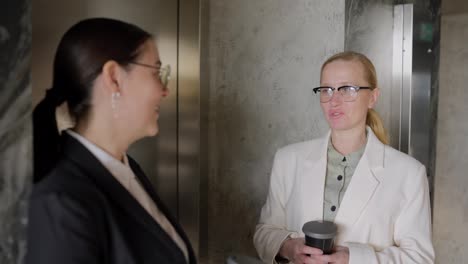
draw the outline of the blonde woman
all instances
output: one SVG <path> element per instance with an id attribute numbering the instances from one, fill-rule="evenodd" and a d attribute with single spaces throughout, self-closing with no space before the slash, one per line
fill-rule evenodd
<path id="1" fill-rule="evenodd" d="M 254 243 L 261 259 L 266 263 L 337 263 L 341 264 L 404 263 L 414 263 L 425 264 L 434 262 L 434 252 L 431 240 L 431 217 L 428 186 L 425 167 L 415 159 L 390 147 L 382 122 L 374 110 L 379 94 L 375 69 L 371 61 L 363 55 L 355 52 L 343 52 L 330 57 L 323 65 L 321 70 L 320 87 L 313 89 L 319 101 L 330 130 L 324 137 L 306 142 L 290 145 L 280 149 L 276 154 L 270 180 L 270 190 L 254 235 Z M 334 252 L 326 256 L 321 250 L 304 245 L 304 235 L 301 231 L 303 224 L 312 220 L 332 220 L 338 227 Z"/>

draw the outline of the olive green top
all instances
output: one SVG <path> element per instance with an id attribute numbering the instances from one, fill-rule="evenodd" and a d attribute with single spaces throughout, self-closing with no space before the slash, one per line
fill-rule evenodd
<path id="1" fill-rule="evenodd" d="M 323 220 L 334 221 L 335 218 L 340 206 L 341 202 L 350 183 L 355 170 L 364 152 L 366 144 L 363 145 L 360 149 L 345 156 L 338 152 L 333 146 L 331 142 L 331 136 L 330 139 L 327 151 L 327 167 L 324 193 L 323 216 Z"/>

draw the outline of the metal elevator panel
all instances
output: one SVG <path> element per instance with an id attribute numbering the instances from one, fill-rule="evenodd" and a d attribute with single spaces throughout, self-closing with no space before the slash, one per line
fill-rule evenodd
<path id="1" fill-rule="evenodd" d="M 430 137 L 433 126 L 431 122 L 431 113 L 434 109 L 434 105 L 430 105 L 433 98 L 431 83 L 432 79 L 437 78 L 432 71 L 435 59 L 432 53 L 433 43 L 433 22 L 428 9 L 421 8 L 423 3 L 416 1 L 415 3 L 396 5 L 394 7 L 393 48 L 392 95 L 391 106 L 392 136 L 393 134 L 392 146 L 414 157 L 425 165 L 428 169 L 428 174 L 430 179 L 433 166 L 430 161 L 433 149 Z"/>
<path id="2" fill-rule="evenodd" d="M 199 141 L 198 133 L 199 63 L 199 1 L 127 0 L 90 0 L 78 1 L 38 0 L 33 2 L 32 23 L 32 66 L 33 104 L 35 105 L 41 100 L 52 83 L 52 70 L 53 60 L 60 38 L 68 28 L 80 20 L 92 17 L 109 17 L 135 24 L 154 35 L 162 62 L 171 65 L 171 80 L 169 84 L 170 93 L 162 102 L 159 120 L 159 134 L 155 137 L 145 138 L 133 144 L 128 152 L 140 165 L 154 185 L 157 192 L 165 204 L 179 220 L 187 232 L 196 252 L 198 248 L 198 203 L 199 183 L 198 155 Z M 72 125 L 65 117 L 63 106 L 57 112 L 58 125 L 62 129 Z"/>
<path id="3" fill-rule="evenodd" d="M 372 60 L 376 68 L 381 94 L 377 107 L 377 111 L 381 116 L 389 134 L 391 146 L 412 156 L 426 166 L 431 191 L 433 187 L 433 176 L 435 172 L 435 141 L 437 117 L 438 83 L 438 40 L 439 36 L 438 25 L 440 2 L 425 0 L 382 0 L 378 1 L 358 0 L 347 1 L 346 24 L 346 49 L 364 53 Z"/>
<path id="4" fill-rule="evenodd" d="M 179 1 L 179 9 L 178 68 L 179 76 L 177 84 L 178 88 L 178 174 L 178 195 L 179 199 L 178 208 L 179 221 L 185 229 L 185 231 L 191 239 L 193 247 L 198 255 L 199 244 L 200 210 L 200 21 L 200 2 L 196 0 L 190 1 Z"/>
<path id="5" fill-rule="evenodd" d="M 392 143 L 393 146 L 403 152 L 408 153 L 411 142 L 411 117 L 412 83 L 412 59 L 413 52 L 412 48 L 413 42 L 413 4 L 405 4 L 394 6 L 393 49 L 393 81 L 391 103 L 391 126 L 393 138 Z"/>

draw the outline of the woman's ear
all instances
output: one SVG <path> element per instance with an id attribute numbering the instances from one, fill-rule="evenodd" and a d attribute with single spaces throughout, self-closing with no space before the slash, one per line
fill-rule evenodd
<path id="1" fill-rule="evenodd" d="M 107 91 L 111 93 L 121 92 L 121 88 L 120 90 L 121 85 L 122 69 L 118 63 L 116 61 L 110 60 L 105 63 L 102 68 L 102 76 L 106 89 L 110 89 Z"/>
<path id="2" fill-rule="evenodd" d="M 368 108 L 374 108 L 377 102 L 378 98 L 380 94 L 380 92 L 379 88 L 373 88 L 375 89 L 371 90 L 370 97 L 371 95 L 369 102 Z"/>

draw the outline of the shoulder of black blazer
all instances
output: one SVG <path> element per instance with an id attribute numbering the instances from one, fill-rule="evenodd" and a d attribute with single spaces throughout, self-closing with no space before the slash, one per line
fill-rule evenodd
<path id="1" fill-rule="evenodd" d="M 131 198 L 128 192 L 111 174 L 99 161 L 91 152 L 78 141 L 67 133 L 62 133 L 61 140 L 61 157 L 56 166 L 44 179 L 35 184 L 31 198 L 47 193 L 54 192 L 65 192 L 69 195 L 78 197 L 89 197 L 85 200 L 94 201 L 99 200 L 106 196 L 116 200 L 123 209 L 126 210 L 144 225 L 146 225 L 156 233 L 167 235 L 158 225 L 155 225 L 153 220 L 141 206 L 137 205 L 135 200 Z M 164 215 L 167 217 L 185 243 L 188 250 L 190 263 L 196 263 L 196 258 L 188 238 L 176 219 L 175 219 L 156 193 L 151 183 L 135 160 L 129 157 L 129 163 L 132 170 L 138 178 L 144 188 Z M 67 178 L 62 176 L 67 174 Z"/>

